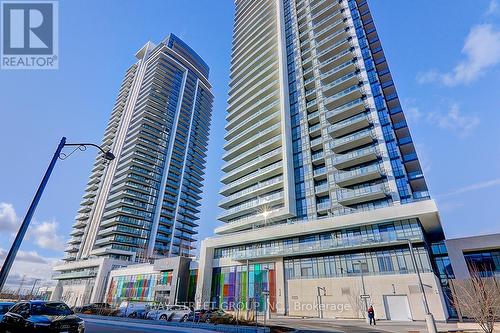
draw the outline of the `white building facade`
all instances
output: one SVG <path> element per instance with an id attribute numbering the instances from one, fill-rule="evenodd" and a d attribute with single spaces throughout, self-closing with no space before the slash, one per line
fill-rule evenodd
<path id="1" fill-rule="evenodd" d="M 220 207 L 224 209 L 219 218 L 224 224 L 215 230 L 217 236 L 203 240 L 201 249 L 196 302 L 233 310 L 257 306 L 263 312 L 268 292 L 271 311 L 291 315 L 357 318 L 363 316 L 367 304 L 373 304 L 380 319 L 417 320 L 425 317 L 407 239 L 413 243 L 416 264 L 422 274 L 432 312 L 438 320 L 446 320 L 447 312 L 429 247 L 444 239 L 437 208 L 430 197 L 418 158 L 366 0 L 321 1 L 317 0 L 237 0 L 235 16 L 223 172 Z"/>

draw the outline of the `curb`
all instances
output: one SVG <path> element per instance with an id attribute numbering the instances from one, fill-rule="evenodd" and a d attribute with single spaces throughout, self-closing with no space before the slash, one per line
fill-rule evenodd
<path id="1" fill-rule="evenodd" d="M 141 323 L 145 324 L 163 326 L 170 327 L 191 328 L 195 328 L 219 332 L 226 332 L 233 333 L 231 332 L 242 333 L 266 333 L 270 332 L 270 327 L 262 327 L 240 326 L 221 324 L 198 323 L 186 322 L 171 322 L 155 320 L 138 319 L 123 317 L 104 316 L 83 314 L 76 314 L 83 319 L 95 319 L 113 321 L 118 322 L 122 322 Z"/>

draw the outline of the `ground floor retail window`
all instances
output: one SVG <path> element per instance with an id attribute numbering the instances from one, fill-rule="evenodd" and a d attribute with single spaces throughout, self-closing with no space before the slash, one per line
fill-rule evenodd
<path id="1" fill-rule="evenodd" d="M 126 300 L 133 301 L 143 301 L 148 302 L 154 300 L 154 288 L 158 279 L 158 274 L 142 274 L 137 275 L 119 276 L 112 278 L 107 296 L 107 302 L 111 304 L 118 304 L 122 301 Z"/>
<path id="2" fill-rule="evenodd" d="M 388 249 L 341 254 L 323 256 L 307 257 L 284 259 L 285 279 L 336 277 L 354 275 L 360 275 L 361 271 L 366 275 L 400 274 L 415 273 L 412 262 L 411 256 L 408 248 L 394 248 Z M 424 247 L 415 247 L 414 249 L 416 262 L 421 272 L 432 272 L 430 260 L 427 251 Z"/>
<path id="3" fill-rule="evenodd" d="M 211 306 L 233 311 L 252 309 L 256 309 L 260 312 L 265 311 L 267 302 L 272 312 L 276 311 L 276 273 L 274 263 L 266 263 L 262 264 L 253 264 L 245 265 L 222 267 L 213 268 L 211 299 Z"/>

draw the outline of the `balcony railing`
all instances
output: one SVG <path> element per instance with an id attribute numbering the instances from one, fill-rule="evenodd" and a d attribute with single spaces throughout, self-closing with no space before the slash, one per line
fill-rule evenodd
<path id="1" fill-rule="evenodd" d="M 283 192 L 280 192 L 265 196 L 263 196 L 258 198 L 236 206 L 232 208 L 228 209 L 221 214 L 219 215 L 219 219 L 226 218 L 231 215 L 245 210 L 254 208 L 260 205 L 268 203 L 272 201 L 279 200 L 284 198 L 284 194 Z"/>
<path id="2" fill-rule="evenodd" d="M 324 202 L 320 203 L 317 204 L 317 209 L 318 211 L 322 211 L 327 210 L 331 208 L 331 204 L 328 200 L 328 202 Z"/>
<path id="3" fill-rule="evenodd" d="M 337 197 L 339 202 L 344 205 L 349 205 L 378 199 L 382 198 L 386 196 L 390 193 L 388 187 L 384 184 L 379 184 L 358 188 L 353 190 L 349 189 L 345 189 L 337 192 Z"/>
<path id="4" fill-rule="evenodd" d="M 340 150 L 341 148 L 350 149 L 355 147 L 357 142 L 360 141 L 360 144 L 368 143 L 369 141 L 373 141 L 375 138 L 373 131 L 369 129 L 366 129 L 344 137 L 333 140 L 331 144 L 331 148 L 335 150 L 336 149 Z"/>
<path id="5" fill-rule="evenodd" d="M 353 184 L 357 182 L 358 183 L 374 179 L 381 176 L 383 172 L 381 168 L 378 164 L 375 164 L 345 172 L 340 172 L 335 175 L 335 182 L 341 186 L 344 186 Z"/>
<path id="6" fill-rule="evenodd" d="M 281 244 L 270 247 L 243 250 L 234 252 L 231 257 L 236 260 L 242 260 L 266 257 L 277 257 L 301 254 L 328 252 L 336 250 L 341 251 L 345 249 L 356 248 L 362 248 L 368 246 L 375 246 L 379 245 L 383 246 L 387 244 L 406 244 L 406 241 L 399 241 L 395 232 L 381 232 L 377 234 L 367 235 L 351 235 L 340 238 L 325 239 L 302 243 L 289 244 L 285 245 Z M 416 235 L 408 237 L 414 241 L 422 241 L 422 235 Z"/>
<path id="7" fill-rule="evenodd" d="M 267 187 L 272 185 L 281 183 L 283 180 L 283 176 L 280 176 L 273 178 L 263 182 L 261 182 L 253 186 L 247 188 L 241 191 L 235 193 L 221 200 L 222 201 L 218 204 L 221 205 L 227 203 L 260 189 Z"/>
<path id="8" fill-rule="evenodd" d="M 368 147 L 350 152 L 346 154 L 338 155 L 336 155 L 332 163 L 336 166 L 340 165 L 347 162 L 352 161 L 373 155 L 378 155 L 379 153 L 376 147 Z"/>

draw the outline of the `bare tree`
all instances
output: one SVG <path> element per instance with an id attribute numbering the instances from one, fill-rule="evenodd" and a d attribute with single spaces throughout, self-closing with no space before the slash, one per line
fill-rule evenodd
<path id="1" fill-rule="evenodd" d="M 351 288 L 350 288 L 348 294 L 346 289 L 346 296 L 349 304 L 353 310 L 353 315 L 358 317 L 356 318 L 361 318 L 365 319 L 367 314 L 365 313 L 366 311 L 365 306 L 364 299 L 361 298 L 361 291 L 357 287 Z"/>
<path id="2" fill-rule="evenodd" d="M 451 280 L 452 297 L 451 301 L 454 306 L 463 316 L 473 320 L 486 333 L 492 333 L 494 329 L 494 322 L 500 320 L 500 290 L 495 277 L 482 277 L 480 272 L 475 265 L 469 265 L 470 274 L 470 278 L 462 280 Z"/>

